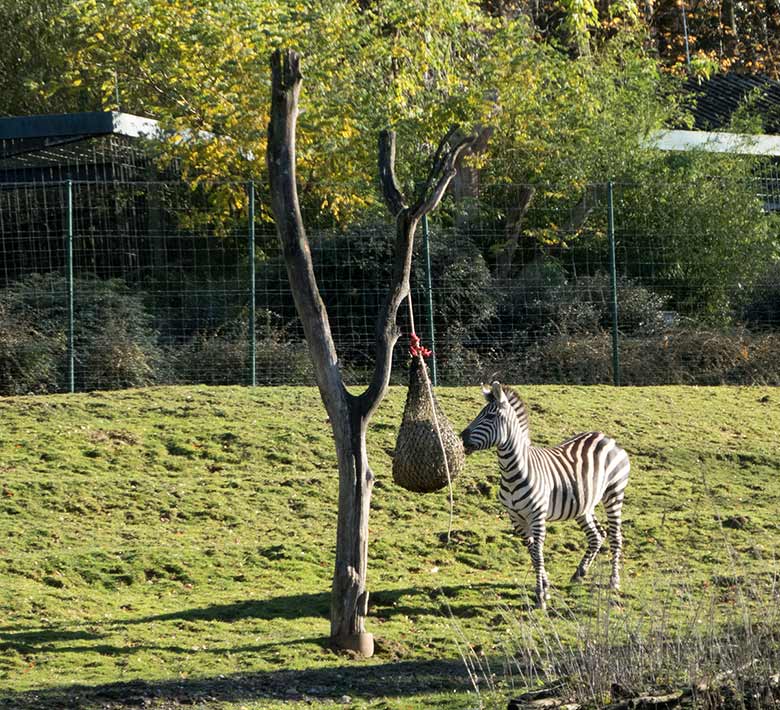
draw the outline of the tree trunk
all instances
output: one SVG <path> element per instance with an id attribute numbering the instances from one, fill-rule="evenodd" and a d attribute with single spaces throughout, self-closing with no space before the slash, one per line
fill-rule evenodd
<path id="1" fill-rule="evenodd" d="M 642 6 L 644 19 L 650 33 L 653 34 L 655 33 L 654 21 L 654 0 L 643 0 Z"/>
<path id="2" fill-rule="evenodd" d="M 338 519 L 336 541 L 336 555 L 331 594 L 331 643 L 338 648 L 356 651 L 367 657 L 374 654 L 373 636 L 365 631 L 365 620 L 368 610 L 367 570 L 368 556 L 368 529 L 371 497 L 374 478 L 368 463 L 366 444 L 367 418 L 361 414 L 357 399 L 347 394 L 349 404 L 347 418 L 332 424 L 338 460 L 339 480 Z"/>
<path id="3" fill-rule="evenodd" d="M 516 204 L 508 209 L 505 231 L 505 246 L 497 257 L 496 266 L 496 275 L 499 280 L 505 280 L 510 276 L 513 261 L 518 245 L 524 219 L 535 193 L 535 188 L 531 186 L 521 186 Z"/>
<path id="4" fill-rule="evenodd" d="M 437 206 L 455 173 L 455 163 L 460 155 L 474 140 L 463 136 L 450 145 L 455 133 L 454 128 L 445 136 L 434 157 L 433 167 L 415 203 L 408 208 L 397 184 L 394 171 L 395 135 L 385 130 L 379 138 L 379 169 L 385 201 L 397 222 L 393 274 L 385 307 L 376 324 L 376 363 L 370 384 L 360 396 L 351 395 L 344 386 L 332 337 L 327 313 L 316 283 L 310 250 L 301 216 L 295 176 L 295 132 L 301 79 L 299 55 L 294 51 L 277 51 L 272 55 L 272 95 L 267 154 L 272 208 L 297 312 L 302 322 L 320 393 L 330 420 L 337 456 L 339 476 L 338 520 L 331 606 L 331 642 L 337 648 L 357 651 L 366 657 L 374 654 L 373 636 L 365 631 L 368 602 L 367 577 L 369 511 L 374 478 L 367 458 L 366 435 L 369 420 L 388 390 L 394 345 L 400 334 L 396 324 L 397 311 L 408 292 L 415 230 L 419 219 Z"/>
<path id="5" fill-rule="evenodd" d="M 735 0 L 727 0 L 726 5 L 726 13 L 728 18 L 728 22 L 734 39 L 739 39 L 736 13 Z"/>

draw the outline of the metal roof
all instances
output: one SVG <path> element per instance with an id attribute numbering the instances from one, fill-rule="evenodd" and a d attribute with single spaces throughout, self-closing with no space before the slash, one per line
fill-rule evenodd
<path id="1" fill-rule="evenodd" d="M 694 119 L 695 128 L 701 130 L 714 130 L 728 128 L 732 118 L 738 109 L 750 100 L 752 111 L 760 116 L 764 124 L 764 132 L 768 134 L 780 134 L 780 82 L 760 75 L 746 75 L 731 73 L 715 75 L 707 80 L 690 79 L 685 86 L 685 90 L 691 97 L 690 106 Z"/>
<path id="2" fill-rule="evenodd" d="M 25 163 L 43 161 L 48 164 L 65 161 L 71 157 L 76 144 L 103 137 L 121 137 L 125 139 L 150 138 L 154 139 L 162 137 L 163 133 L 158 122 L 152 119 L 114 111 L 66 114 L 38 115 L 0 118 L 0 161 L 26 158 Z M 73 146 L 67 150 L 62 150 L 64 146 Z"/>
<path id="3" fill-rule="evenodd" d="M 723 132 L 689 131 L 685 130 L 659 130 L 651 133 L 645 145 L 665 151 L 684 151 L 699 150 L 707 152 L 716 152 L 746 155 L 780 156 L 780 136 L 763 134 L 754 135 Z"/>
<path id="4" fill-rule="evenodd" d="M 107 112 L 87 112 L 83 113 L 19 116 L 0 118 L 0 140 L 5 140 L 82 138 L 103 135 L 121 135 L 131 137 L 141 137 L 156 138 L 161 136 L 162 132 L 156 120 L 116 111 Z"/>

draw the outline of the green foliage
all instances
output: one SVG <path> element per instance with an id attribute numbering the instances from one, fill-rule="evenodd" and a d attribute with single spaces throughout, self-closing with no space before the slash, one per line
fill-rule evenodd
<path id="1" fill-rule="evenodd" d="M 564 11 L 564 18 L 562 24 L 562 28 L 572 46 L 579 54 L 584 55 L 589 53 L 590 30 L 597 25 L 599 17 L 597 8 L 593 0 L 559 0 L 559 5 Z"/>
<path id="2" fill-rule="evenodd" d="M 349 239 L 347 225 L 365 224 L 383 210 L 375 185 L 377 132 L 390 125 L 399 132 L 398 174 L 407 194 L 412 194 L 442 133 L 453 123 L 494 129 L 485 153 L 467 159 L 479 169 L 480 205 L 476 219 L 493 223 L 493 233 L 478 243 L 488 262 L 503 249 L 519 184 L 533 186 L 544 209 L 529 215 L 520 227 L 525 250 L 538 249 L 544 256 L 581 241 L 603 250 L 605 221 L 603 197 L 586 225 L 565 220 L 589 195 L 590 187 L 611 180 L 624 185 L 616 205 L 622 250 L 639 256 L 660 242 L 666 262 L 630 266 L 627 275 L 670 298 L 670 307 L 714 321 L 727 321 L 733 309 L 733 283 L 748 290 L 766 261 L 777 253 L 775 229 L 747 182 L 757 162 L 706 154 L 662 157 L 644 143 L 650 130 L 682 117 L 673 80 L 663 75 L 637 20 L 636 2 L 620 0 L 607 4 L 609 32 L 591 34 L 597 15 L 592 0 L 561 0 L 559 12 L 568 33 L 589 50 L 572 56 L 552 39 L 541 40 L 528 14 L 486 12 L 470 0 L 335 2 L 264 0 L 187 3 L 180 0 L 75 0 L 66 4 L 27 0 L 17 8 L 30 21 L 67 29 L 67 46 L 52 39 L 48 53 L 41 55 L 41 77 L 23 90 L 46 95 L 57 105 L 86 108 L 115 108 L 117 83 L 123 110 L 157 116 L 169 132 L 159 158 L 165 163 L 175 160 L 190 183 L 218 185 L 208 192 L 208 221 L 216 234 L 246 208 L 246 193 L 238 182 L 227 186 L 223 179 L 255 178 L 260 218 L 270 219 L 264 159 L 269 105 L 269 55 L 275 48 L 293 46 L 303 54 L 304 80 L 298 136 L 298 181 L 308 226 L 338 226 Z M 741 131 L 758 127 L 747 106 L 736 120 Z M 712 175 L 744 178 L 720 187 Z M 477 304 L 474 310 L 485 316 L 490 305 Z M 6 94 L 19 102 L 18 88 Z"/>
<path id="3" fill-rule="evenodd" d="M 752 173 L 756 161 L 706 153 L 674 154 L 658 160 L 637 185 L 621 186 L 617 189 L 616 216 L 619 248 L 625 255 L 629 275 L 641 278 L 652 287 L 670 296 L 672 308 L 713 323 L 729 322 L 735 307 L 735 290 L 749 289 L 778 253 L 778 221 L 776 215 L 766 213 Z"/>
<path id="4" fill-rule="evenodd" d="M 415 133 L 407 151 L 420 163 L 419 147 L 442 134 L 441 127 L 459 119 L 469 121 L 478 77 L 469 78 L 481 46 L 486 46 L 485 20 L 470 2 L 411 5 L 388 0 L 364 11 L 348 0 L 325 4 L 308 0 L 293 5 L 277 0 L 258 0 L 197 6 L 165 0 L 126 3 L 115 0 L 75 0 L 71 19 L 80 29 L 80 40 L 69 53 L 70 68 L 63 78 L 62 89 L 88 83 L 96 104 L 114 107 L 114 76 L 118 73 L 124 109 L 158 116 L 171 131 L 167 154 L 180 159 L 191 180 L 254 175 L 264 185 L 265 130 L 269 106 L 269 55 L 276 47 L 293 46 L 304 55 L 305 82 L 298 145 L 298 166 L 302 193 L 311 195 L 309 204 L 342 219 L 377 202 L 374 189 L 376 132 L 388 124 L 413 126 Z M 267 215 L 268 203 L 261 193 L 260 207 Z M 231 194 L 233 206 L 243 198 Z"/>
<path id="5" fill-rule="evenodd" d="M 631 177 L 652 158 L 652 151 L 642 147 L 644 136 L 677 114 L 668 79 L 661 76 L 655 63 L 641 48 L 641 37 L 629 32 L 619 34 L 599 47 L 591 56 L 572 60 L 549 46 L 528 41 L 520 43 L 515 25 L 507 25 L 496 44 L 507 47 L 506 53 L 496 56 L 495 75 L 501 110 L 496 123 L 496 132 L 491 140 L 491 151 L 483 169 L 483 184 L 500 189 L 502 183 L 512 183 L 551 186 L 558 190 L 563 204 L 576 202 L 587 184 Z M 506 200 L 499 191 L 495 197 L 497 206 L 505 207 Z"/>
<path id="6" fill-rule="evenodd" d="M 495 126 L 495 135 L 481 161 L 492 182 L 552 181 L 576 188 L 592 177 L 623 170 L 622 161 L 632 159 L 643 133 L 670 113 L 659 95 L 659 77 L 653 61 L 642 49 L 641 34 L 627 26 L 587 56 L 573 61 L 552 45 L 538 41 L 526 16 L 499 19 L 482 12 L 474 2 L 406 2 L 383 0 L 362 6 L 349 0 L 325 4 L 306 0 L 291 6 L 279 0 L 257 0 L 196 6 L 162 0 L 141 3 L 112 0 L 75 0 L 69 21 L 80 30 L 78 40 L 67 53 L 69 69 L 63 75 L 60 91 L 89 91 L 93 108 L 114 107 L 117 75 L 123 109 L 156 116 L 172 131 L 164 153 L 168 160 L 177 157 L 191 181 L 252 176 L 265 185 L 264 153 L 269 101 L 268 56 L 276 47 L 293 46 L 304 55 L 304 81 L 298 139 L 298 174 L 301 195 L 310 216 L 322 212 L 346 223 L 367 210 L 380 210 L 375 187 L 377 131 L 390 125 L 399 132 L 399 175 L 407 191 L 412 191 L 439 139 L 450 125 Z M 221 205 L 226 214 L 245 202 L 238 191 L 226 191 Z M 261 214 L 268 216 L 267 194 L 258 195 Z"/>
<path id="7" fill-rule="evenodd" d="M 62 97 L 54 98 L 46 96 L 46 89 L 60 80 L 67 67 L 67 54 L 69 43 L 75 41 L 77 34 L 74 27 L 63 20 L 63 15 L 71 0 L 0 0 L 0 15 L 3 23 L 0 27 L 0 115 L 24 115 L 30 113 L 54 113 L 81 108 L 82 95 L 80 89 L 71 90 L 69 98 Z"/>
<path id="8" fill-rule="evenodd" d="M 471 241 L 434 228 L 430 233 L 431 278 L 434 287 L 433 300 L 434 326 L 437 332 L 450 334 L 457 329 L 474 337 L 483 332 L 485 325 L 495 316 L 498 294 L 494 287 L 490 271 L 482 255 Z M 425 267 L 421 244 L 416 253 L 418 257 L 413 264 L 412 285 L 418 292 L 417 298 L 421 302 L 425 277 Z M 421 323 L 417 328 L 425 332 Z M 418 302 L 418 307 L 422 308 L 424 303 Z"/>
<path id="9" fill-rule="evenodd" d="M 760 329 L 780 327 L 780 262 L 774 260 L 757 279 L 751 289 L 739 294 L 738 301 L 740 318 L 750 327 Z"/>

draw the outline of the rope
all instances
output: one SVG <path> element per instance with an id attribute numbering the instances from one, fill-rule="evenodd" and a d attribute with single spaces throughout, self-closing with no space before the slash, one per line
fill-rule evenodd
<path id="1" fill-rule="evenodd" d="M 434 401 L 432 388 L 423 359 L 428 357 L 432 354 L 430 350 L 421 345 L 419 336 L 417 336 L 415 326 L 411 290 L 408 291 L 407 299 L 411 331 L 409 351 L 412 357 L 420 357 L 432 414 L 435 432 L 442 452 L 449 493 L 449 519 L 447 535 L 447 543 L 450 544 L 453 521 L 454 501 L 451 475 L 446 451 L 440 429 Z"/>

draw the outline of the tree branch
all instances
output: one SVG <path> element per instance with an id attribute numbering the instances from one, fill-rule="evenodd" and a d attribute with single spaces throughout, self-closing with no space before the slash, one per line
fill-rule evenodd
<path id="1" fill-rule="evenodd" d="M 404 197 L 398 185 L 395 173 L 396 135 L 394 131 L 384 129 L 379 135 L 379 175 L 382 194 L 389 211 L 395 218 L 406 206 Z"/>
<path id="2" fill-rule="evenodd" d="M 409 283 L 416 227 L 422 216 L 428 213 L 438 205 L 447 187 L 457 171 L 456 163 L 460 155 L 475 142 L 477 136 L 463 136 L 453 146 L 448 143 L 457 131 L 457 127 L 452 127 L 442 140 L 434 156 L 431 172 L 413 207 L 406 207 L 394 176 L 395 134 L 390 131 L 382 131 L 379 144 L 379 168 L 384 197 L 390 211 L 396 219 L 396 234 L 394 246 L 393 268 L 388 296 L 376 323 L 376 360 L 371 382 L 359 398 L 361 411 L 365 417 L 370 417 L 387 391 L 393 359 L 393 351 L 400 334 L 396 321 L 398 309 L 409 292 Z"/>
<path id="3" fill-rule="evenodd" d="M 403 300 L 409 292 L 409 277 L 411 268 L 416 220 L 412 219 L 409 208 L 404 208 L 396 217 L 396 234 L 394 246 L 393 267 L 390 285 L 387 298 L 376 323 L 376 359 L 371 381 L 366 389 L 359 397 L 361 410 L 366 417 L 370 417 L 386 393 L 389 382 L 392 365 L 394 347 L 400 335 L 400 330 L 396 323 L 397 312 Z"/>
<path id="4" fill-rule="evenodd" d="M 443 169 L 447 157 L 446 152 L 449 148 L 450 141 L 455 134 L 459 131 L 459 126 L 456 124 L 452 126 L 441 140 L 433 157 L 432 162 L 431 169 L 424 184 L 423 192 L 418 195 L 418 200 Z"/>
<path id="5" fill-rule="evenodd" d="M 417 220 L 429 213 L 437 207 L 452 179 L 457 173 L 456 164 L 461 154 L 475 143 L 477 136 L 472 134 L 460 137 L 454 145 L 444 148 L 441 152 L 437 149 L 437 156 L 432 171 L 415 204 L 411 209 L 413 217 Z M 452 136 L 458 130 L 454 127 L 448 132 L 447 136 Z"/>
<path id="6" fill-rule="evenodd" d="M 315 279 L 310 249 L 300 211 L 296 182 L 295 157 L 295 135 L 301 79 L 300 56 L 292 50 L 276 50 L 271 57 L 272 79 L 271 106 L 267 153 L 272 208 L 297 312 L 302 323 L 315 371 L 315 375 L 323 400 L 332 422 L 342 421 L 335 413 L 342 411 L 346 402 L 346 393 L 338 366 L 338 360 L 330 329 L 328 316 Z"/>

